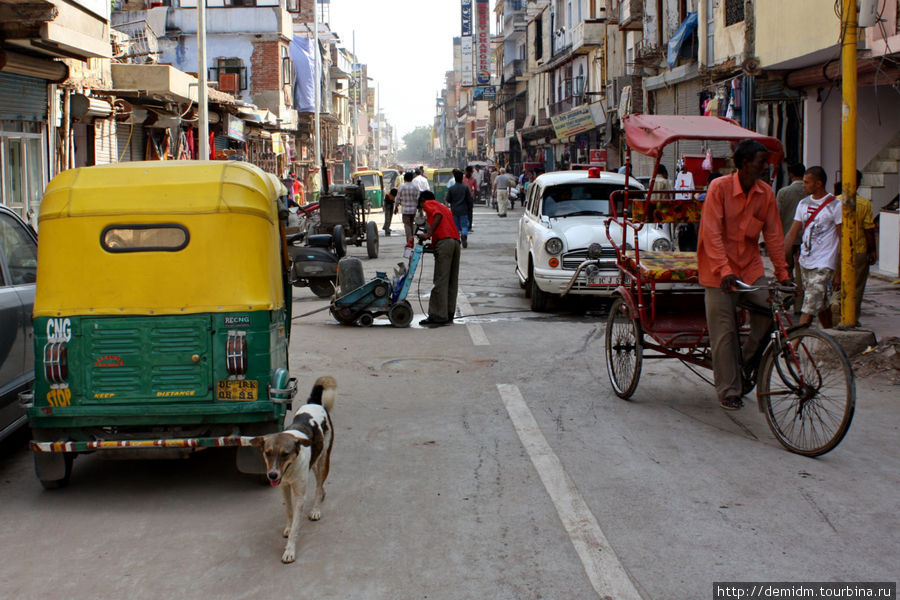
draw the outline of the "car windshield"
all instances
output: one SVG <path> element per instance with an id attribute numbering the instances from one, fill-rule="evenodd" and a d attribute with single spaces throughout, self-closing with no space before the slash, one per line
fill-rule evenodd
<path id="1" fill-rule="evenodd" d="M 609 202 L 609 197 L 612 192 L 622 188 L 618 185 L 579 182 L 577 183 L 557 185 L 549 187 L 544 191 L 542 214 L 549 217 L 560 217 L 590 215 L 605 216 L 610 215 Z"/>

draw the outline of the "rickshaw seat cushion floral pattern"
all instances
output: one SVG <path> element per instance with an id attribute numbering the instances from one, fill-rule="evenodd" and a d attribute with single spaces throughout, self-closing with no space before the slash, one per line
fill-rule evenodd
<path id="1" fill-rule="evenodd" d="M 636 201 L 631 204 L 631 218 L 632 222 L 675 223 L 699 223 L 702 206 L 702 202 L 693 200 L 662 201 L 658 202 Z"/>
<path id="2" fill-rule="evenodd" d="M 696 253 L 692 252 L 667 252 L 641 251 L 639 265 L 635 260 L 633 254 L 625 258 L 628 269 L 635 273 L 640 272 L 640 277 L 645 280 L 662 281 L 693 282 L 698 281 L 698 273 Z"/>

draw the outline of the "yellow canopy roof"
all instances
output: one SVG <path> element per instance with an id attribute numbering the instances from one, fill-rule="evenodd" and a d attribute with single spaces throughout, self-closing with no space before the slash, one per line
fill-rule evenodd
<path id="1" fill-rule="evenodd" d="M 281 186 L 277 178 L 247 163 L 216 161 L 163 161 L 126 163 L 74 169 L 61 173 L 47 186 L 39 218 L 38 271 L 34 316 L 90 314 L 173 314 L 267 310 L 283 306 L 280 251 L 281 245 L 276 202 Z M 104 242 L 109 231 L 160 229 L 185 239 L 182 247 L 117 251 Z"/>

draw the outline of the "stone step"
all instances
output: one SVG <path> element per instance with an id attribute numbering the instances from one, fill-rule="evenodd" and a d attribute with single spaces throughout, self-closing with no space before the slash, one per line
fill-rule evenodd
<path id="1" fill-rule="evenodd" d="M 828 329 L 824 331 L 832 336 L 842 348 L 849 358 L 861 353 L 869 347 L 877 344 L 875 332 L 860 328 L 858 329 L 848 329 L 844 330 L 838 329 Z"/>
<path id="2" fill-rule="evenodd" d="M 896 161 L 900 160 L 900 147 L 896 146 L 884 148 L 881 152 L 878 153 L 878 158 L 886 160 L 891 160 Z"/>
<path id="3" fill-rule="evenodd" d="M 871 172 L 867 171 L 863 173 L 863 178 L 860 187 L 884 187 L 884 172 Z"/>
<path id="4" fill-rule="evenodd" d="M 881 160 L 874 160 L 869 163 L 866 168 L 867 172 L 896 173 L 900 167 L 900 162 L 893 160 L 879 159 Z"/>

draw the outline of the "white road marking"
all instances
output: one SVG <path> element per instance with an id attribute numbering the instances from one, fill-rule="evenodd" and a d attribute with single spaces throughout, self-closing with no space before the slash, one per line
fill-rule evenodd
<path id="1" fill-rule="evenodd" d="M 573 482 L 564 469 L 559 459 L 548 444 L 516 385 L 498 383 L 497 387 L 519 438 L 529 455 L 545 488 L 553 501 L 559 516 L 582 563 L 591 584 L 601 599 L 640 600 L 641 596 Z"/>
<path id="2" fill-rule="evenodd" d="M 475 346 L 482 346 L 491 345 L 480 324 L 476 323 L 467 323 L 466 325 L 471 338 Z M 461 316 L 466 317 L 475 315 L 474 311 L 471 306 L 466 297 L 458 292 L 457 303 Z"/>

